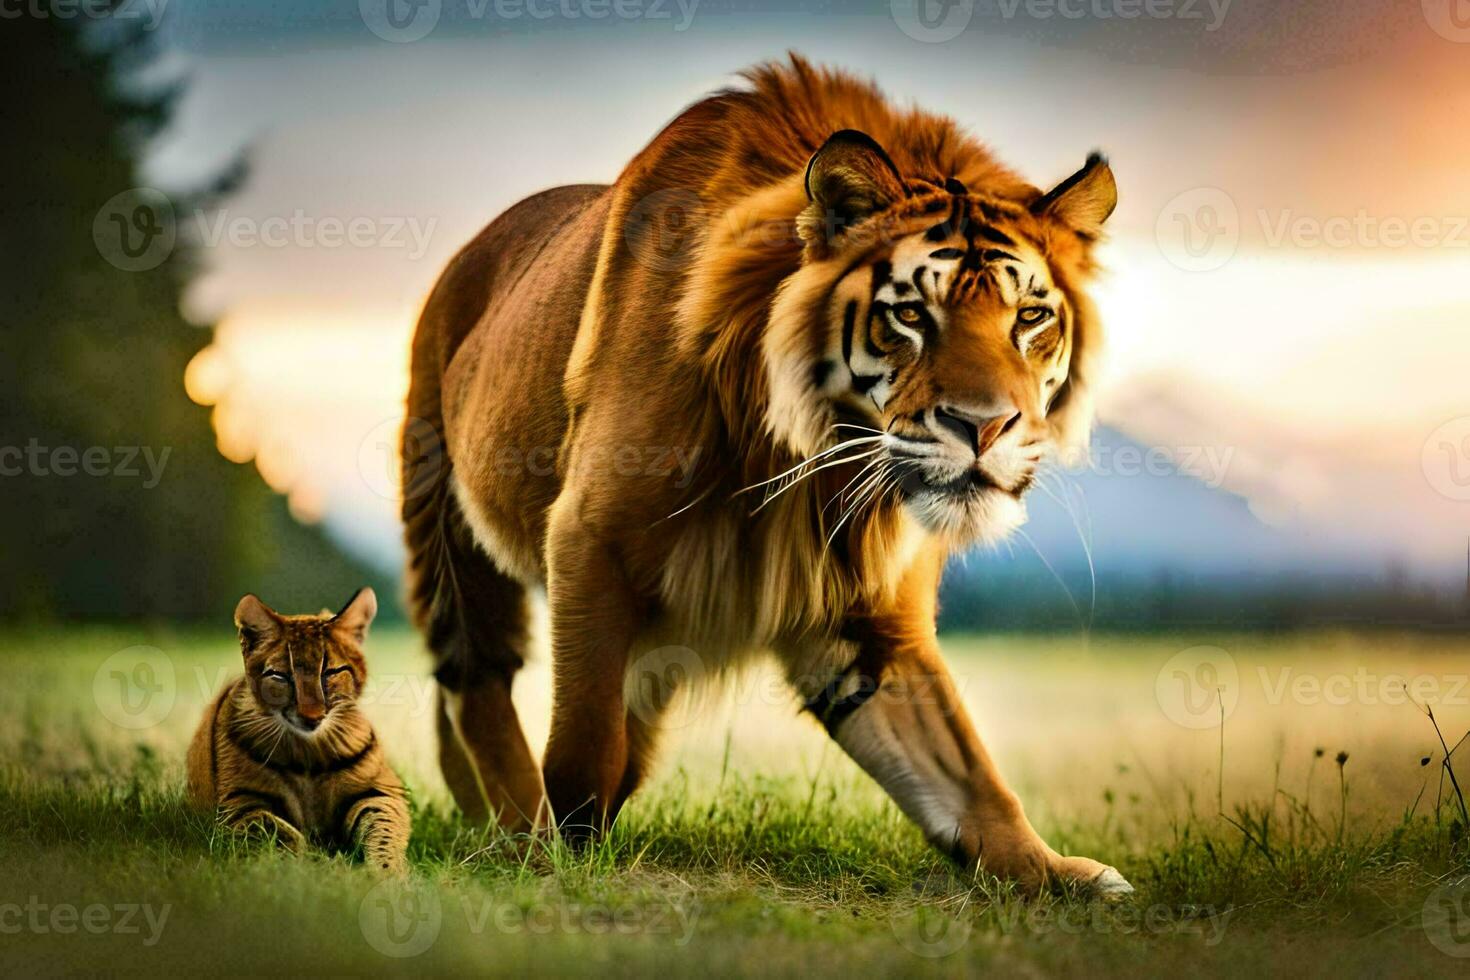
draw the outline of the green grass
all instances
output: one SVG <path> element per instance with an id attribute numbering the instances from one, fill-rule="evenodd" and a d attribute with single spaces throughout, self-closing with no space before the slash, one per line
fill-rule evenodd
<path id="1" fill-rule="evenodd" d="M 379 678 L 402 680 L 406 693 L 374 703 L 375 719 L 415 794 L 411 883 L 382 885 L 346 857 L 296 857 L 228 835 L 186 808 L 181 795 L 182 751 L 210 687 L 234 666 L 229 637 L 77 630 L 0 636 L 8 682 L 0 692 L 0 963 L 8 972 L 420 973 L 646 975 L 663 969 L 758 976 L 1026 974 L 1444 974 L 1463 965 L 1443 948 L 1470 954 L 1470 896 L 1454 888 L 1470 871 L 1453 795 L 1438 795 L 1438 764 L 1419 769 L 1419 744 L 1437 746 L 1432 727 L 1410 708 L 1356 711 L 1342 724 L 1313 705 L 1252 705 L 1249 684 L 1225 728 L 1225 780 L 1218 768 L 1220 731 L 1182 732 L 1145 712 L 1160 663 L 1185 640 L 1072 639 L 953 642 L 953 658 L 973 703 L 1020 699 L 999 747 L 1041 830 L 1059 848 L 1113 861 L 1139 887 L 1135 902 L 1106 909 L 1063 895 L 1023 903 L 1001 885 L 956 873 L 866 780 L 786 706 L 744 701 L 671 747 L 660 777 L 631 804 L 609 839 L 582 853 L 506 840 L 457 817 L 437 780 L 422 699 L 406 684 L 422 667 L 412 636 L 385 631 L 370 648 Z M 1440 671 L 1456 652 L 1439 641 L 1338 636 L 1218 639 L 1248 668 L 1275 660 L 1319 674 L 1378 655 Z M 108 656 L 142 642 L 157 648 L 174 679 L 170 711 L 139 728 L 109 721 Z M 1352 750 L 1344 768 L 1301 747 L 1282 732 Z M 1101 700 L 1095 719 L 1070 719 L 1092 737 L 1074 740 L 1063 718 Z M 1057 705 L 1055 718 L 1035 717 L 1018 690 Z M 1069 683 L 1110 695 L 1088 702 Z"/>

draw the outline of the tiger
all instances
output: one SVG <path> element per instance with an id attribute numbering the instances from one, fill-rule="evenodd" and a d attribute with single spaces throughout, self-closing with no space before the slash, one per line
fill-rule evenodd
<path id="1" fill-rule="evenodd" d="M 291 851 L 304 852 L 312 842 L 340 851 L 360 849 L 366 865 L 379 874 L 404 874 L 411 823 L 405 788 L 386 760 L 375 732 L 356 704 L 367 677 L 362 645 L 378 607 L 374 591 L 364 587 L 336 614 L 281 616 L 252 593 L 239 600 L 234 616 L 246 672 L 226 685 L 206 709 L 187 753 L 187 794 L 192 803 L 234 830 L 270 834 Z"/>
<path id="2" fill-rule="evenodd" d="M 1024 496 L 1044 455 L 1086 446 L 1102 328 L 1086 288 L 1097 273 L 1096 246 L 1118 196 L 1110 165 L 1099 153 L 1045 193 L 1018 176 L 949 118 L 892 105 L 874 83 L 794 55 L 744 71 L 739 82 L 684 109 L 608 184 L 557 186 L 510 206 L 452 258 L 427 299 L 415 329 L 401 456 L 409 608 L 434 658 L 439 763 L 459 809 L 513 833 L 559 835 L 576 846 L 603 834 L 652 769 L 666 709 L 683 678 L 718 678 L 761 657 L 775 661 L 807 711 L 939 849 L 969 871 L 1015 882 L 1022 890 L 1073 887 L 1113 899 L 1132 890 L 1115 867 L 1048 847 L 981 742 L 938 648 L 937 591 L 948 555 L 1008 535 L 1025 520 Z M 549 738 L 538 766 L 510 695 L 529 646 L 529 597 L 544 590 L 549 617 L 553 692 Z"/>

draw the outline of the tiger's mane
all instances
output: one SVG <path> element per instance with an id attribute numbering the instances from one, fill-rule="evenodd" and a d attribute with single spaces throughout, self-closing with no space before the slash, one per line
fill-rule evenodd
<path id="1" fill-rule="evenodd" d="M 583 381 L 599 344 L 599 322 L 614 252 L 624 245 L 628 216 L 645 201 L 657 212 L 662 202 L 696 212 L 679 216 L 699 226 L 687 244 L 687 261 L 661 272 L 660 293 L 678 305 L 673 342 L 680 354 L 698 362 L 714 387 L 721 414 L 737 443 L 750 448 L 765 427 L 766 379 L 760 363 L 760 343 L 775 287 L 800 267 L 803 245 L 796 220 L 807 204 L 803 178 L 808 161 L 830 135 L 842 129 L 861 129 L 884 147 L 903 176 L 937 184 L 953 176 L 974 192 L 1025 203 L 1041 193 L 1000 162 L 951 118 L 914 107 L 898 108 L 872 83 L 839 70 L 816 66 L 792 52 L 786 61 L 764 63 L 740 73 L 745 84 L 720 91 L 690 106 L 674 119 L 627 166 L 617 180 L 595 281 L 567 374 L 569 399 L 575 411 Z"/>
<path id="2" fill-rule="evenodd" d="M 653 322 L 639 318 L 638 331 L 644 351 L 668 351 L 703 381 L 695 403 L 681 402 L 706 437 L 723 446 L 719 453 L 743 486 L 752 486 L 795 463 L 792 447 L 778 439 L 770 417 L 770 383 L 761 352 L 782 283 L 803 268 L 806 166 L 815 153 L 834 132 L 856 128 L 882 145 L 916 197 L 942 193 L 947 177 L 961 181 L 971 193 L 1007 202 L 1020 211 L 1041 192 L 994 159 L 987 149 L 946 116 L 893 105 L 874 84 L 838 70 L 818 68 L 793 53 L 786 62 L 765 63 L 742 73 L 744 83 L 694 103 L 668 124 L 627 166 L 616 181 L 592 282 L 564 381 L 573 427 L 592 390 L 598 365 L 628 355 L 618 350 L 619 331 L 608 327 L 631 309 L 648 314 L 648 297 L 658 297 Z M 847 526 L 847 560 L 834 562 L 824 543 L 822 481 L 807 481 L 779 499 L 766 518 L 790 544 L 781 569 L 762 583 L 760 608 L 773 610 L 771 619 L 789 624 L 844 608 L 861 596 L 892 595 L 910 551 L 903 520 L 895 507 L 874 508 Z M 640 222 L 657 221 L 664 209 L 677 210 L 687 235 L 674 261 L 643 262 L 632 253 Z"/>

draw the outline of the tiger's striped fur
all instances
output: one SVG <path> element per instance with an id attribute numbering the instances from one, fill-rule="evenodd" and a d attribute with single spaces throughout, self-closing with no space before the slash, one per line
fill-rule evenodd
<path id="1" fill-rule="evenodd" d="M 366 865 L 380 872 L 402 872 L 411 825 L 404 787 L 387 762 L 375 732 L 356 704 L 367 677 L 362 644 L 377 607 L 373 590 L 364 588 L 337 614 L 281 616 L 251 594 L 241 600 L 235 614 L 246 672 L 226 685 L 206 711 L 188 752 L 188 795 L 198 807 L 215 811 L 223 823 L 236 829 L 272 831 L 289 849 L 300 851 L 310 844 L 341 851 L 361 849 Z"/>

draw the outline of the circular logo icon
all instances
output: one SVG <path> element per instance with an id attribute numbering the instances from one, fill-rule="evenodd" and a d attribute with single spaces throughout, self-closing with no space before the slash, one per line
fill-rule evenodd
<path id="1" fill-rule="evenodd" d="M 969 941 L 973 925 L 967 920 L 955 918 L 935 909 L 921 907 L 908 914 L 896 916 L 891 920 L 891 926 L 896 939 L 909 952 L 924 958 L 940 958 L 957 952 Z"/>
<path id="2" fill-rule="evenodd" d="M 1160 669 L 1156 678 L 1156 700 L 1166 716 L 1180 726 L 1192 729 L 1211 729 L 1233 713 L 1239 698 L 1239 674 L 1234 658 L 1226 650 L 1213 646 L 1195 646 L 1176 653 Z"/>
<path id="3" fill-rule="evenodd" d="M 1457 958 L 1470 957 L 1470 880 L 1463 880 L 1440 886 L 1429 895 L 1423 907 L 1422 920 L 1425 932 L 1431 943 L 1444 954 Z"/>
<path id="4" fill-rule="evenodd" d="M 1221 268 L 1233 257 L 1239 241 L 1240 227 L 1238 210 L 1232 198 L 1223 190 L 1208 187 L 1190 190 L 1175 196 L 1161 210 L 1155 227 L 1156 241 L 1162 254 L 1174 266 L 1188 272 L 1206 272 Z"/>
<path id="5" fill-rule="evenodd" d="M 149 728 L 162 722 L 172 710 L 177 696 L 177 680 L 173 661 L 161 650 L 153 646 L 138 645 L 116 652 L 106 659 L 94 674 L 93 687 L 94 700 L 101 714 L 118 727 L 134 730 Z"/>
<path id="6" fill-rule="evenodd" d="M 644 653 L 634 661 L 625 677 L 625 701 L 630 711 L 649 726 L 665 730 L 683 728 L 690 724 L 698 713 L 690 693 L 699 688 L 706 674 L 703 658 L 690 648 L 676 645 L 657 648 Z"/>
<path id="7" fill-rule="evenodd" d="M 442 0 L 359 0 L 359 13 L 366 27 L 379 38 L 393 43 L 406 43 L 416 41 L 428 35 L 436 27 L 442 12 Z"/>
<path id="8" fill-rule="evenodd" d="M 1470 416 L 1463 416 L 1444 423 L 1431 434 L 1423 446 L 1421 460 L 1424 473 L 1431 487 L 1446 498 L 1457 501 L 1470 501 Z"/>
<path id="9" fill-rule="evenodd" d="M 399 502 L 419 496 L 433 488 L 444 471 L 444 446 L 438 430 L 426 420 L 414 417 L 404 418 L 394 416 L 383 420 L 373 427 L 358 445 L 358 472 L 370 489 L 380 497 Z"/>
<path id="10" fill-rule="evenodd" d="M 103 258 L 117 268 L 127 272 L 147 271 L 163 263 L 173 251 L 177 235 L 174 211 L 170 199 L 159 190 L 143 187 L 130 189 L 113 196 L 97 212 L 93 224 L 94 243 Z"/>
<path id="11" fill-rule="evenodd" d="M 1470 3 L 1465 0 L 1421 0 L 1423 16 L 1431 28 L 1442 37 L 1453 42 L 1460 43 L 1470 42 Z"/>
<path id="12" fill-rule="evenodd" d="M 902 32 L 914 40 L 926 43 L 942 43 L 958 37 L 970 23 L 975 9 L 975 0 L 890 0 L 890 13 L 896 24 Z"/>
<path id="13" fill-rule="evenodd" d="M 667 188 L 648 195 L 637 202 L 629 210 L 624 222 L 624 239 L 636 262 L 656 270 L 675 271 L 688 267 L 693 260 L 693 250 L 705 210 L 701 197 L 693 191 L 681 188 Z"/>
<path id="14" fill-rule="evenodd" d="M 442 923 L 442 907 L 438 894 L 428 886 L 401 879 L 386 879 L 370 889 L 360 903 L 358 916 L 360 929 L 367 943 L 384 956 L 403 958 L 418 956 L 429 949 L 437 939 Z"/>

